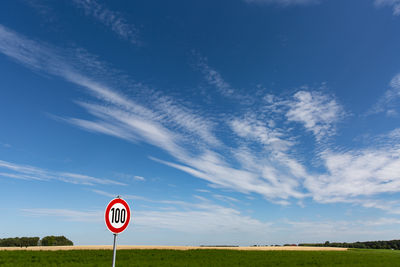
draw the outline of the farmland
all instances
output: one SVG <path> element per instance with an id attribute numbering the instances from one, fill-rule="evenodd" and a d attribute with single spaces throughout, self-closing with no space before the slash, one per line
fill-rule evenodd
<path id="1" fill-rule="evenodd" d="M 300 251 L 278 250 L 262 251 L 250 250 L 246 251 L 240 250 L 208 249 L 175 250 L 169 249 L 126 249 L 117 251 L 117 266 L 400 266 L 400 251 L 384 250 L 370 250 L 352 249 L 345 251 Z M 112 257 L 112 251 L 107 249 L 100 249 L 98 250 L 68 250 L 46 251 L 18 250 L 10 250 L 0 251 L 0 266 L 110 266 Z"/>

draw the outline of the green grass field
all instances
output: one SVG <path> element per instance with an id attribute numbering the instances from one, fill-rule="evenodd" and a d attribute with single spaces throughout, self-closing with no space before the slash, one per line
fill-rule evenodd
<path id="1" fill-rule="evenodd" d="M 365 250 L 353 249 L 348 251 L 240 251 L 218 250 L 193 250 L 187 251 L 165 250 L 121 250 L 117 252 L 117 266 L 204 266 L 320 266 L 400 266 L 400 251 L 382 250 Z M 70 251 L 0 251 L 0 266 L 94 266 L 111 266 L 112 256 L 112 251 L 108 250 L 74 250 Z"/>

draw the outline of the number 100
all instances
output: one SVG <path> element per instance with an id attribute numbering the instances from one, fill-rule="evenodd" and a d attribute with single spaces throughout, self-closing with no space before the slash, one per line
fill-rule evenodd
<path id="1" fill-rule="evenodd" d="M 126 219 L 126 211 L 125 209 L 113 208 L 111 209 L 112 215 L 111 213 L 112 217 L 111 222 L 114 223 L 124 223 Z"/>

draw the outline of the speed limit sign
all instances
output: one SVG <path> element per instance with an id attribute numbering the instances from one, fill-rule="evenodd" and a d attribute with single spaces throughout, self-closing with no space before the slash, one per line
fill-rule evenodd
<path id="1" fill-rule="evenodd" d="M 105 213 L 105 223 L 107 227 L 114 235 L 113 252 L 112 267 L 115 267 L 116 255 L 116 244 L 117 234 L 123 232 L 127 227 L 130 221 L 131 213 L 129 206 L 126 201 L 118 196 L 118 197 L 109 202 L 106 208 Z"/>
<path id="2" fill-rule="evenodd" d="M 112 233 L 117 234 L 118 234 L 124 231 L 127 227 L 130 221 L 131 214 L 129 206 L 126 201 L 121 198 L 115 198 L 107 205 L 105 213 L 105 222 L 107 227 Z"/>

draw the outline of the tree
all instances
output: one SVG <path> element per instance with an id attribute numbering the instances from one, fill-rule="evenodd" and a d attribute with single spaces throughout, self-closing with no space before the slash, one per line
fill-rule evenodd
<path id="1" fill-rule="evenodd" d="M 66 236 L 45 236 L 41 241 L 41 245 L 44 246 L 72 246 L 73 244 L 73 242 L 65 237 Z"/>

